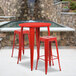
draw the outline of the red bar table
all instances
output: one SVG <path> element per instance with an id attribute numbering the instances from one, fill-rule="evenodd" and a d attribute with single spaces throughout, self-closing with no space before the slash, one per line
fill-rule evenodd
<path id="1" fill-rule="evenodd" d="M 39 50 L 40 46 L 39 48 L 40 41 L 39 43 L 40 31 L 40 27 L 48 27 L 52 24 L 49 23 L 37 22 L 33 22 L 29 23 L 22 23 L 18 25 L 21 27 L 21 41 L 24 41 L 22 40 L 23 38 L 23 27 L 29 27 L 30 29 L 30 50 L 31 54 L 30 52 L 31 64 L 31 72 L 33 69 L 33 64 L 34 50 L 34 33 L 35 35 L 34 31 L 36 28 L 36 39 L 37 43 L 36 41 L 37 45 L 37 52 L 39 56 Z M 21 61 L 21 50 L 22 42 L 20 42 L 19 46 L 19 50 L 18 63 L 20 58 Z"/>

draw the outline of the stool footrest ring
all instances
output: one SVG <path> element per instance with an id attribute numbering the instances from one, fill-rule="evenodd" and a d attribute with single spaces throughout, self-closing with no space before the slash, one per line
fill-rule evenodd
<path id="1" fill-rule="evenodd" d="M 54 60 L 59 58 L 58 57 L 54 55 L 53 54 L 50 60 Z M 46 60 L 41 57 L 45 56 L 46 55 L 42 55 L 38 58 L 40 59 L 44 61 Z M 54 57 L 54 58 L 53 59 L 53 57 Z M 49 59 L 48 60 L 49 62 Z"/>

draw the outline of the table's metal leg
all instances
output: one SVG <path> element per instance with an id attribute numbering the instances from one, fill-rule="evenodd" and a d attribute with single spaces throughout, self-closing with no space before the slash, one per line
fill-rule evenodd
<path id="1" fill-rule="evenodd" d="M 38 58 L 39 60 L 39 55 L 40 43 L 40 28 L 36 28 L 36 40 L 37 50 Z"/>
<path id="2" fill-rule="evenodd" d="M 37 51 L 37 59 L 36 70 L 37 68 L 38 63 L 39 57 L 40 50 L 39 52 L 40 48 L 40 28 L 36 28 L 36 39 Z"/>
<path id="3" fill-rule="evenodd" d="M 33 63 L 34 51 L 34 28 L 30 28 L 30 53 L 31 65 L 31 72 L 33 69 Z"/>
<path id="4" fill-rule="evenodd" d="M 17 64 L 19 63 L 19 58 L 21 62 L 21 50 L 23 38 L 23 27 L 21 27 L 21 34 L 19 42 L 19 51 Z"/>

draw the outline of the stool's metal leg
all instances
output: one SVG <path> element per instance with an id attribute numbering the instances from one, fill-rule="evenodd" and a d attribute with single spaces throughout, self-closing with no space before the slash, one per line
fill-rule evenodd
<path id="1" fill-rule="evenodd" d="M 57 55 L 59 67 L 60 71 L 61 71 L 60 61 L 59 58 L 59 54 L 58 49 L 57 38 L 55 41 L 56 45 Z"/>
<path id="2" fill-rule="evenodd" d="M 47 74 L 48 63 L 48 59 L 49 47 L 49 43 L 47 39 L 44 43 L 45 47 L 45 74 Z"/>
<path id="3" fill-rule="evenodd" d="M 15 44 L 15 36 L 16 34 L 14 32 L 14 37 L 13 44 L 12 53 L 11 57 L 13 57 L 14 48 Z"/>
<path id="4" fill-rule="evenodd" d="M 51 66 L 51 50 L 52 52 L 51 47 L 51 42 L 49 42 L 49 66 Z"/>
<path id="5" fill-rule="evenodd" d="M 24 43 L 25 39 L 24 41 L 25 35 L 23 33 L 23 56 L 24 54 L 24 45 L 25 47 Z"/>

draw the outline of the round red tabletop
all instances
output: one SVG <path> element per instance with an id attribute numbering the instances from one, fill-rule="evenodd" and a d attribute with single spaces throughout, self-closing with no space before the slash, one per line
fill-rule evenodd
<path id="1" fill-rule="evenodd" d="M 24 27 L 46 27 L 51 26 L 51 23 L 47 23 L 39 22 L 33 22 L 29 23 L 23 23 L 19 24 L 19 26 Z"/>

